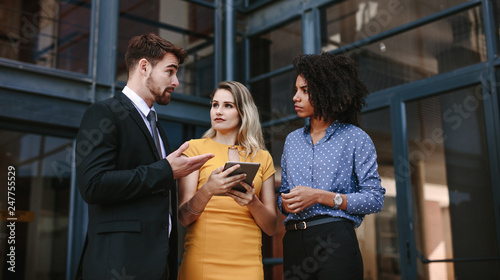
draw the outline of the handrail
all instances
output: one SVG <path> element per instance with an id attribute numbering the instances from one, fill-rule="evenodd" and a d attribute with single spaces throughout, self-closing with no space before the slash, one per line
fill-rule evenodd
<path id="1" fill-rule="evenodd" d="M 457 258 L 447 259 L 431 260 L 425 257 L 420 251 L 416 250 L 419 260 L 424 264 L 434 263 L 439 262 L 468 262 L 487 261 L 496 261 L 500 259 L 497 257 L 492 257 L 472 258 Z"/>
<path id="2" fill-rule="evenodd" d="M 266 266 L 271 266 L 283 264 L 283 258 L 263 258 L 263 265 Z"/>

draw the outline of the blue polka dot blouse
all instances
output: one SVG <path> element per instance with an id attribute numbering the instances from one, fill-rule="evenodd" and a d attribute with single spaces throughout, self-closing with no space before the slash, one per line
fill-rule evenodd
<path id="1" fill-rule="evenodd" d="M 381 185 L 381 181 L 377 170 L 376 153 L 374 145 L 368 134 L 358 127 L 350 124 L 346 124 L 335 121 L 326 129 L 325 136 L 313 146 L 309 131 L 310 127 L 307 125 L 303 128 L 294 131 L 287 136 L 281 161 L 282 172 L 280 194 L 278 198 L 278 206 L 280 211 L 287 216 L 284 222 L 307 219 L 319 215 L 327 215 L 337 217 L 343 217 L 353 221 L 356 227 L 360 226 L 365 214 L 381 212 L 383 205 L 385 190 Z M 347 198 L 347 210 L 334 210 L 332 207 L 320 204 L 316 204 L 298 213 L 285 214 L 282 208 L 281 193 L 286 192 L 299 185 L 345 194 Z"/>

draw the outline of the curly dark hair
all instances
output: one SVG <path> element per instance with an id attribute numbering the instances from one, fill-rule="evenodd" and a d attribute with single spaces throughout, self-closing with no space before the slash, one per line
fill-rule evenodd
<path id="1" fill-rule="evenodd" d="M 308 87 L 309 101 L 313 107 L 315 117 L 322 118 L 326 121 L 332 121 L 337 120 L 342 123 L 348 123 L 358 125 L 358 116 L 365 103 L 365 98 L 368 94 L 368 90 L 365 84 L 361 80 L 358 72 L 353 60 L 348 57 L 341 55 L 335 55 L 328 53 L 322 53 L 320 54 L 300 55 L 292 61 L 298 77 L 300 74 L 305 80 Z"/>

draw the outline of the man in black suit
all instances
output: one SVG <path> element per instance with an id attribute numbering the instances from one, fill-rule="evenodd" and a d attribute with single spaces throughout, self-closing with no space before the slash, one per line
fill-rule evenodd
<path id="1" fill-rule="evenodd" d="M 171 93 L 179 84 L 176 74 L 180 65 L 187 57 L 187 52 L 154 34 L 146 34 L 132 38 L 130 42 L 125 57 L 129 77 L 125 89 L 114 97 L 91 105 L 84 115 L 77 138 L 76 147 L 77 180 L 81 195 L 88 204 L 88 223 L 87 238 L 80 262 L 77 279 L 95 280 L 104 279 L 176 279 L 177 273 L 177 204 L 175 179 L 185 176 L 198 169 L 214 155 L 208 154 L 189 158 L 180 155 L 189 146 L 186 142 L 177 150 L 172 152 L 167 141 L 167 135 L 159 126 L 155 127 L 156 116 L 153 104 L 168 105 Z"/>

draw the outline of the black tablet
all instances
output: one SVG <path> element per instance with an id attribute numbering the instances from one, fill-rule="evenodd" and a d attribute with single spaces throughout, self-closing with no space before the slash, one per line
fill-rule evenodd
<path id="1" fill-rule="evenodd" d="M 243 162 L 227 161 L 224 167 L 224 171 L 225 170 L 237 164 L 241 165 L 240 166 L 239 168 L 232 172 L 229 176 L 231 176 L 240 174 L 245 173 L 247 176 L 244 181 L 245 182 L 251 186 L 254 178 L 260 166 L 260 163 L 247 162 Z M 232 188 L 241 192 L 246 192 L 246 189 L 240 184 L 239 184 Z"/>

